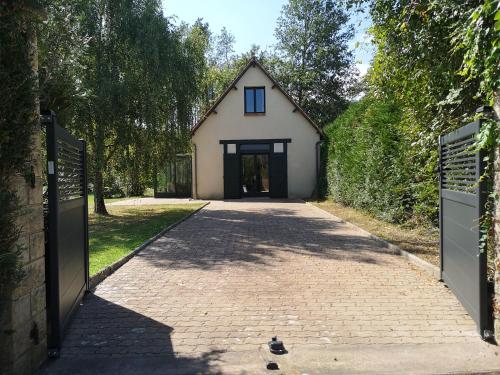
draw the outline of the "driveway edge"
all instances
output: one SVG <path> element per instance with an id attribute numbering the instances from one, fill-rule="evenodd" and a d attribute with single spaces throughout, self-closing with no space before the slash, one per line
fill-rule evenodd
<path id="1" fill-rule="evenodd" d="M 211 202 L 205 202 L 202 206 L 193 211 L 181 219 L 162 230 L 157 234 L 144 242 L 132 251 L 120 259 L 105 268 L 89 278 L 89 283 L 88 290 L 93 290 L 100 283 L 105 279 L 112 274 L 126 263 L 133 257 L 142 250 L 150 244 L 162 236 L 169 231 L 188 219 L 194 215 L 209 204 Z"/>
<path id="2" fill-rule="evenodd" d="M 325 213 L 339 221 L 357 229 L 372 239 L 385 245 L 387 249 L 383 249 L 382 251 L 401 256 L 407 260 L 407 261 L 428 273 L 437 280 L 441 280 L 440 269 L 436 266 L 402 249 L 398 246 L 391 243 L 377 236 L 354 224 L 338 217 L 331 213 L 309 202 L 305 201 L 306 204 L 319 210 Z"/>

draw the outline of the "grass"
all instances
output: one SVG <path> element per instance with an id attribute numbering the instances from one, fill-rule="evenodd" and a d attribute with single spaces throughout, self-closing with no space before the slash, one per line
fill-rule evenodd
<path id="1" fill-rule="evenodd" d="M 316 202 L 310 202 L 318 207 L 344 220 L 356 225 L 381 238 L 400 247 L 402 249 L 417 256 L 426 261 L 439 267 L 440 258 L 439 249 L 439 230 L 435 228 L 416 226 L 412 228 L 395 224 L 387 223 L 359 210 L 337 203 L 331 200 Z"/>
<path id="2" fill-rule="evenodd" d="M 181 205 L 160 205 L 138 206 L 108 206 L 109 216 L 96 215 L 92 213 L 89 216 L 90 267 L 91 276 L 123 257 L 148 239 L 152 237 L 168 226 L 180 220 L 201 206 L 201 204 L 183 204 Z"/>
<path id="3" fill-rule="evenodd" d="M 105 203 L 110 203 L 114 202 L 128 199 L 132 199 L 134 197 L 124 197 L 122 198 L 107 198 L 105 199 Z M 88 197 L 88 204 L 89 210 L 93 210 L 94 200 L 94 196 L 93 194 L 89 194 Z"/>

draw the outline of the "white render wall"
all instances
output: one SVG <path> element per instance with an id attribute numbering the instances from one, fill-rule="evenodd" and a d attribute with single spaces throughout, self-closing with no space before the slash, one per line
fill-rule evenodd
<path id="1" fill-rule="evenodd" d="M 205 121 L 196 131 L 192 138 L 192 142 L 195 146 L 196 152 L 193 158 L 193 193 L 197 198 L 206 199 L 220 199 L 224 198 L 223 169 L 223 145 L 219 143 L 220 140 L 269 139 L 292 139 L 288 146 L 288 192 L 289 198 L 306 198 L 312 195 L 316 182 L 316 144 L 320 139 L 318 132 L 304 117 L 299 111 L 293 112 L 294 106 L 278 88 L 272 89 L 273 82 L 262 72 L 259 66 L 249 68 L 236 84 L 237 90 L 231 90 L 216 108 L 217 114 L 212 112 Z M 266 104 L 266 115 L 244 115 L 244 86 L 265 86 Z"/>

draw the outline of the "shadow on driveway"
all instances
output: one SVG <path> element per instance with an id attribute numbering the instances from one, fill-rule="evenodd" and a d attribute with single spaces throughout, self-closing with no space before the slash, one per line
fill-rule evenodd
<path id="1" fill-rule="evenodd" d="M 293 209 L 277 208 L 275 203 L 281 203 L 273 200 L 274 208 L 252 208 L 252 202 L 246 202 L 243 210 L 219 209 L 215 210 L 205 209 L 197 213 L 194 217 L 155 242 L 146 250 L 137 256 L 160 268 L 183 269 L 196 268 L 206 270 L 215 269 L 229 265 L 242 266 L 268 265 L 272 262 L 280 261 L 280 255 L 284 252 L 327 259 L 373 264 L 383 263 L 379 254 L 383 251 L 390 252 L 386 244 L 363 235 L 341 221 L 333 221 L 331 217 L 324 218 L 316 216 L 307 217 L 299 216 Z M 377 257 L 372 253 L 377 252 Z M 289 207 L 290 202 L 286 202 Z"/>
<path id="2" fill-rule="evenodd" d="M 121 375 L 138 374 L 221 374 L 218 368 L 218 361 L 224 351 L 213 350 L 194 357 L 177 356 L 170 337 L 173 328 L 133 311 L 103 299 L 93 294 L 88 294 L 84 300 L 84 306 L 79 310 L 71 323 L 62 349 L 60 358 L 51 360 L 40 370 L 39 375 L 56 375 L 69 374 L 76 375 L 117 374 Z"/>

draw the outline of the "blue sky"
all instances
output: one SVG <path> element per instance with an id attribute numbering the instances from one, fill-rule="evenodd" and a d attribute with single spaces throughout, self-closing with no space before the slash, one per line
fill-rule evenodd
<path id="1" fill-rule="evenodd" d="M 255 0 L 251 2 L 240 0 L 162 0 L 165 16 L 177 15 L 177 23 L 183 21 L 191 24 L 199 17 L 203 18 L 209 25 L 212 32 L 218 33 L 224 25 L 235 37 L 235 52 L 240 53 L 248 51 L 253 43 L 265 48 L 271 48 L 275 44 L 274 29 L 282 7 L 286 0 Z M 366 30 L 370 25 L 369 19 L 365 16 L 354 15 L 352 21 L 356 28 L 356 34 L 351 46 L 354 51 L 356 61 L 361 72 L 365 72 L 372 58 L 373 53 L 366 35 Z M 353 48 L 358 41 L 361 47 Z"/>

